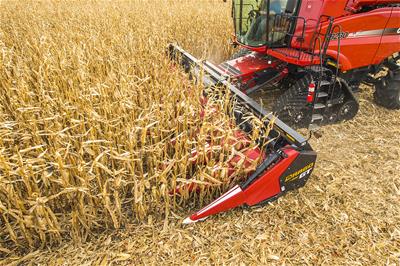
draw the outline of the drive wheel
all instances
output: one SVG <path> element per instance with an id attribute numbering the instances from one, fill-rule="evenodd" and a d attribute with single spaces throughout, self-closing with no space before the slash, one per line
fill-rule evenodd
<path id="1" fill-rule="evenodd" d="M 341 106 L 340 107 L 338 111 L 338 119 L 341 120 L 350 120 L 355 117 L 359 109 L 359 105 L 356 101 L 352 100 L 349 100 L 346 102 Z"/>
<path id="2" fill-rule="evenodd" d="M 277 117 L 284 122 L 294 128 L 307 128 L 311 122 L 312 116 L 312 109 L 307 106 L 308 87 L 312 80 L 310 75 L 306 75 L 300 79 L 290 88 L 281 95 L 278 99 L 273 109 L 274 112 Z"/>
<path id="3" fill-rule="evenodd" d="M 391 109 L 400 109 L 400 74 L 395 75 L 389 75 L 384 78 L 378 83 L 375 86 L 374 99 L 377 104 L 386 108 Z"/>

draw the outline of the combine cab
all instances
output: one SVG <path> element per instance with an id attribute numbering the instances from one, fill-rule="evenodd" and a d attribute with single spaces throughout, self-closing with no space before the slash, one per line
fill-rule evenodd
<path id="1" fill-rule="evenodd" d="M 252 97 L 259 91 L 268 92 L 278 96 L 270 107 L 281 120 L 295 128 L 317 128 L 322 125 L 329 124 L 351 119 L 357 114 L 359 107 L 357 96 L 361 82 L 375 85 L 375 101 L 382 106 L 392 109 L 400 109 L 400 69 L 399 65 L 400 39 L 400 1 L 350 1 L 346 0 L 336 1 L 266 0 L 232 0 L 232 14 L 236 37 L 233 43 L 241 47 L 238 53 L 232 56 L 232 59 L 219 65 L 219 69 L 230 77 L 241 91 Z M 383 71 L 385 75 L 374 78 Z"/>

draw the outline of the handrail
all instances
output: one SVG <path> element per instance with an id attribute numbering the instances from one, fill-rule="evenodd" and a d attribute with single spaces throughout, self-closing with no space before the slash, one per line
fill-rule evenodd
<path id="1" fill-rule="evenodd" d="M 276 40 L 275 39 L 276 34 L 280 33 L 284 33 L 286 36 L 280 39 L 287 43 L 280 43 L 284 46 L 290 47 L 292 42 L 295 37 L 299 40 L 301 40 L 300 45 L 299 51 L 297 51 L 297 55 L 291 54 L 286 55 L 292 57 L 299 59 L 301 55 L 301 50 L 303 50 L 303 46 L 305 33 L 306 29 L 306 20 L 304 17 L 294 16 L 286 14 L 276 14 L 274 20 L 272 31 L 272 40 Z M 288 24 L 294 26 L 292 34 L 287 27 Z M 300 34 L 296 34 L 296 31 L 300 24 L 301 30 Z M 286 28 L 283 32 L 275 29 Z M 271 49 L 278 48 L 280 47 L 271 47 Z"/>
<path id="2" fill-rule="evenodd" d="M 340 50 L 342 30 L 342 26 L 337 24 L 333 26 L 331 34 L 329 39 L 332 40 L 332 37 L 334 33 L 335 35 L 335 30 L 338 29 L 337 36 L 338 36 L 337 39 L 338 44 L 337 47 L 337 55 L 336 62 L 335 73 L 333 77 L 332 77 L 334 81 L 330 86 L 329 89 L 329 94 L 331 95 L 330 100 L 332 100 L 334 94 L 333 92 L 334 86 L 336 82 L 339 73 L 340 61 L 340 56 L 341 48 Z"/>
<path id="3" fill-rule="evenodd" d="M 330 16 L 322 15 L 317 19 L 306 19 L 303 17 L 287 15 L 288 14 L 278 14 L 275 18 L 273 30 L 272 29 L 273 39 L 276 33 L 283 32 L 275 30 L 284 23 L 288 23 L 288 21 L 297 22 L 292 24 L 294 28 L 292 33 L 289 31 L 285 33 L 285 37 L 282 39 L 287 41 L 286 48 L 291 48 L 290 52 L 278 49 L 282 47 L 271 47 L 272 50 L 275 50 L 289 57 L 299 59 L 304 51 L 311 56 L 311 63 L 317 55 L 322 63 L 326 58 L 326 54 L 332 34 L 333 24 L 333 18 Z M 316 27 L 309 31 L 312 34 L 309 45 L 305 46 L 306 39 L 305 36 L 307 30 L 307 26 L 314 23 Z M 293 38 L 296 37 L 299 42 L 299 47 L 293 47 Z M 325 31 L 323 31 L 323 26 L 325 23 L 329 23 Z M 302 30 L 298 33 L 300 28 Z"/>

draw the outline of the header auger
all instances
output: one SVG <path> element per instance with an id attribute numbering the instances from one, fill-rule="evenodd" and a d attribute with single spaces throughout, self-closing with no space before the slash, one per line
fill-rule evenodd
<path id="1" fill-rule="evenodd" d="M 261 156 L 264 160 L 253 173 L 249 175 L 245 181 L 233 187 L 226 193 L 198 212 L 189 217 L 185 222 L 194 222 L 223 211 L 245 204 L 250 206 L 273 200 L 293 189 L 303 186 L 308 179 L 314 167 L 316 155 L 306 140 L 291 128 L 317 128 L 321 125 L 335 123 L 353 118 L 357 114 L 359 107 L 357 94 L 361 83 L 375 85 L 374 99 L 378 104 L 391 109 L 400 109 L 400 1 L 366 0 L 315 1 L 301 0 L 232 0 L 232 15 L 235 32 L 234 45 L 241 47 L 229 60 L 217 66 L 207 61 L 202 62 L 172 43 L 168 48 L 169 56 L 178 61 L 191 76 L 195 75 L 205 86 L 213 88 L 219 85 L 227 87 L 241 107 L 261 118 L 265 116 L 270 120 L 274 118 L 253 99 L 258 91 L 271 92 L 278 96 L 271 108 L 279 119 L 275 119 L 273 129 L 263 139 L 271 141 L 264 150 L 253 150 L 248 159 L 253 156 Z M 251 130 L 250 126 L 243 125 L 240 112 L 233 111 L 236 120 L 242 127 L 244 134 Z"/>

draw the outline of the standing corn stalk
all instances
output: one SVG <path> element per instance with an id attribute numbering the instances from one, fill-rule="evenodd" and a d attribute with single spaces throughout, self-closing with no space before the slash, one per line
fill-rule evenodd
<path id="1" fill-rule="evenodd" d="M 148 214 L 158 212 L 160 219 L 168 215 L 171 209 L 193 202 L 201 202 L 224 189 L 222 184 L 244 176 L 243 161 L 237 161 L 234 174 L 228 179 L 227 170 L 221 167 L 234 156 L 254 147 L 257 134 L 255 130 L 251 143 L 231 143 L 235 133 L 231 119 L 225 112 L 230 106 L 222 97 L 210 97 L 210 104 L 204 109 L 200 101 L 203 87 L 189 82 L 179 69 L 175 69 L 163 53 L 168 40 L 177 39 L 219 60 L 228 55 L 228 50 L 221 53 L 219 49 L 229 33 L 222 30 L 211 44 L 204 38 L 209 32 L 197 32 L 190 41 L 185 37 L 188 30 L 195 30 L 183 21 L 194 18 L 185 13 L 185 7 L 194 3 L 182 3 L 173 7 L 181 16 L 173 16 L 163 7 L 164 1 L 140 2 L 140 5 L 125 3 L 93 3 L 77 2 L 75 6 L 63 1 L 55 3 L 11 2 L 1 5 L 0 38 L 0 228 L 1 247 L 30 247 L 60 242 L 65 237 L 83 241 L 96 230 L 107 228 L 119 228 L 129 222 L 137 222 L 146 218 Z M 178 195 L 171 195 L 171 191 L 188 183 L 197 183 L 201 189 L 199 194 L 187 191 Z M 221 19 L 214 22 L 221 29 L 228 28 Z M 206 142 L 212 143 L 213 153 L 210 157 Z M 205 6 L 213 13 L 213 3 Z M 199 30 L 204 21 L 198 19 Z M 196 159 L 190 153 L 197 151 Z"/>

